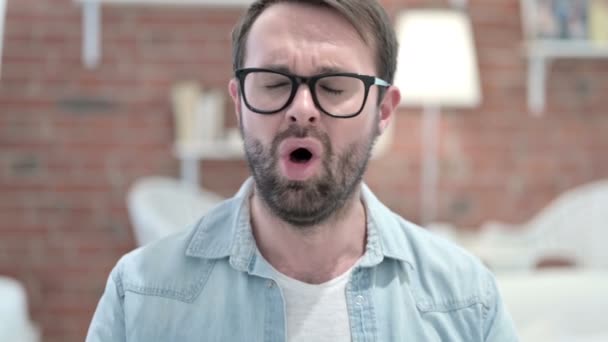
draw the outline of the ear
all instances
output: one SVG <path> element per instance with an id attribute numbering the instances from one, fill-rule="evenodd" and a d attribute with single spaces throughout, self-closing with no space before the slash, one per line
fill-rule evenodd
<path id="1" fill-rule="evenodd" d="M 240 125 L 241 109 L 242 109 L 241 102 L 241 98 L 239 90 L 239 84 L 237 79 L 233 78 L 229 81 L 228 87 L 229 93 L 231 97 L 234 104 L 235 110 L 235 114 L 237 119 L 237 123 L 239 123 Z"/>
<path id="2" fill-rule="evenodd" d="M 385 131 L 389 124 L 395 111 L 401 100 L 400 90 L 396 86 L 391 86 L 387 88 L 382 101 L 380 105 L 379 111 L 380 119 L 378 123 L 379 127 L 379 132 L 382 133 Z"/>

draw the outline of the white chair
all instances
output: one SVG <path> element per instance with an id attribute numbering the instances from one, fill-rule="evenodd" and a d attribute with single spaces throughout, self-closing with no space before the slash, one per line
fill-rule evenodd
<path id="1" fill-rule="evenodd" d="M 504 302 L 513 319 L 520 338 L 522 342 L 536 342 L 540 341 L 563 342 L 608 342 L 607 312 L 608 308 L 608 271 L 597 271 L 573 269 L 556 269 L 533 272 L 521 272 L 501 273 L 497 274 L 497 281 Z"/>
<path id="2" fill-rule="evenodd" d="M 430 230 L 435 231 L 454 239 L 483 260 L 491 268 L 496 270 L 515 269 L 533 269 L 541 260 L 552 259 L 567 260 L 580 267 L 593 268 L 608 268 L 608 211 L 608 181 L 604 180 L 579 186 L 560 195 L 528 222 L 521 225 L 514 225 L 497 222 L 489 222 L 483 225 L 478 233 L 467 233 L 445 224 L 434 224 L 429 226 Z"/>
<path id="3" fill-rule="evenodd" d="M 497 222 L 487 222 L 477 233 L 470 229 L 456 229 L 448 224 L 432 224 L 429 229 L 454 240 L 483 260 L 496 274 L 498 285 L 508 310 L 513 318 L 522 342 L 550 341 L 555 342 L 608 342 L 608 329 L 606 311 L 608 307 L 608 248 L 604 248 L 608 240 L 608 181 L 599 181 L 574 188 L 557 197 L 529 221 L 521 225 L 513 225 Z M 548 259 L 569 261 L 576 268 L 537 269 L 537 265 Z"/>
<path id="4" fill-rule="evenodd" d="M 147 177 L 139 180 L 130 188 L 127 199 L 127 205 L 138 247 L 184 229 L 199 219 L 214 206 L 224 199 L 220 196 L 208 191 L 200 190 L 193 186 L 176 179 L 164 177 Z"/>
<path id="5" fill-rule="evenodd" d="M 30 321 L 28 311 L 26 293 L 24 287 L 16 280 L 6 277 L 0 276 L 0 341 L 23 342 L 35 342 L 39 341 L 39 331 Z"/>

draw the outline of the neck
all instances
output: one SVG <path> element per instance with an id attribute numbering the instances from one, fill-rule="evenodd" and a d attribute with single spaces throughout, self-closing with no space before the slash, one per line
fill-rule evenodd
<path id="1" fill-rule="evenodd" d="M 251 199 L 251 216 L 253 233 L 258 247 L 261 253 L 270 264 L 281 273 L 298 280 L 309 283 L 321 283 L 332 279 L 348 270 L 363 254 L 365 250 L 366 234 L 366 213 L 360 198 L 360 190 L 355 191 L 342 209 L 327 220 L 317 225 L 309 227 L 295 227 L 285 222 L 274 215 L 255 191 Z"/>

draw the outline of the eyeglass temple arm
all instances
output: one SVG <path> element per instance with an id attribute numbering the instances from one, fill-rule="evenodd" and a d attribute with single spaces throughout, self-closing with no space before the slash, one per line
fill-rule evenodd
<path id="1" fill-rule="evenodd" d="M 391 85 L 391 84 L 377 77 L 375 77 L 374 80 L 374 85 L 377 85 L 386 87 L 390 87 Z"/>

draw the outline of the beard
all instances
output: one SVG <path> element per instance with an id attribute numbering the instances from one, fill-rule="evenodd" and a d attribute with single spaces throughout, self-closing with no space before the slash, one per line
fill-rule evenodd
<path id="1" fill-rule="evenodd" d="M 293 125 L 275 137 L 270 146 L 265 146 L 258 140 L 248 135 L 241 125 L 240 129 L 243 137 L 246 157 L 256 185 L 256 190 L 265 204 L 273 214 L 285 222 L 295 227 L 305 228 L 317 225 L 337 216 L 354 193 L 361 181 L 368 164 L 373 146 L 379 134 L 378 125 L 379 118 L 376 112 L 373 128 L 364 138 L 349 145 L 339 154 L 335 154 L 328 135 L 315 127 L 304 127 Z M 281 176 L 278 165 L 279 159 L 277 151 L 281 142 L 290 137 L 302 138 L 311 137 L 318 139 L 323 146 L 323 153 L 320 173 L 306 180 L 290 180 Z"/>

